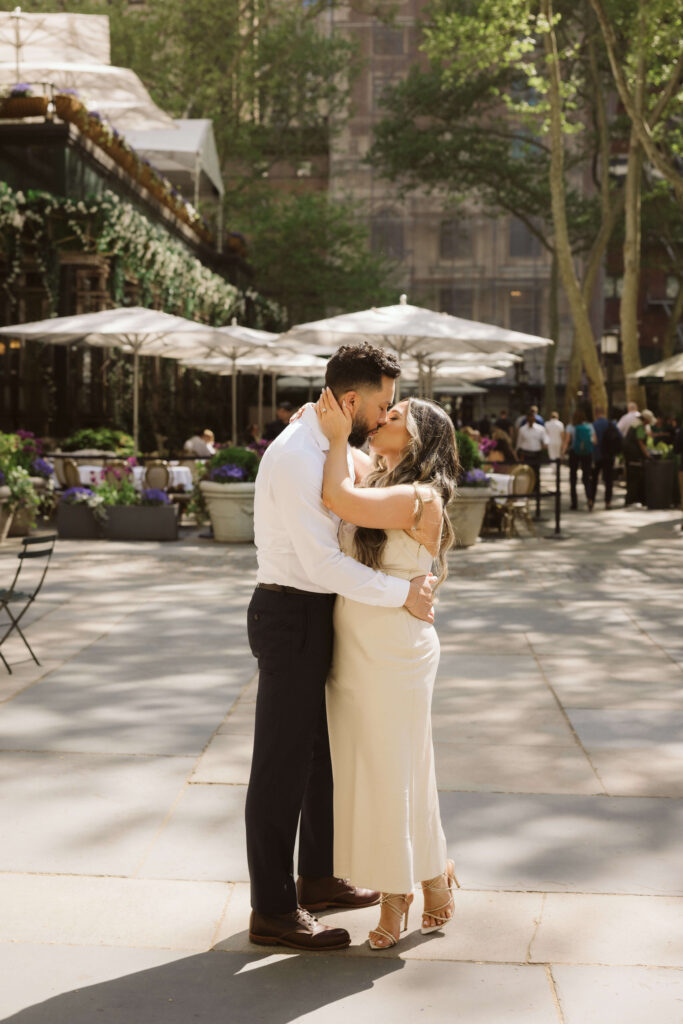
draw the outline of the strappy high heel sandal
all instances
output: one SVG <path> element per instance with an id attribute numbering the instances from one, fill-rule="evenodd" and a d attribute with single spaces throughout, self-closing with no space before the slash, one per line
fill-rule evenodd
<path id="1" fill-rule="evenodd" d="M 380 899 L 380 906 L 387 906 L 399 919 L 403 918 L 403 926 L 398 932 L 407 930 L 409 910 L 414 898 L 413 894 L 404 895 L 383 893 Z M 398 939 L 380 924 L 372 930 L 368 938 L 369 944 L 372 949 L 387 949 L 397 944 Z M 372 934 L 377 934 L 387 940 L 387 944 L 381 944 L 373 941 Z M 403 906 L 397 905 L 400 900 Z"/>
<path id="2" fill-rule="evenodd" d="M 446 872 L 422 884 L 423 892 L 428 890 L 432 892 L 448 893 L 448 900 L 441 905 L 432 909 L 423 911 L 423 918 L 428 917 L 438 921 L 435 925 L 420 927 L 421 934 L 429 934 L 442 928 L 453 920 L 455 905 L 453 890 L 455 880 L 454 861 L 447 860 Z M 451 916 L 446 916 L 443 912 L 451 908 Z M 444 874 L 448 882 L 444 885 Z"/>

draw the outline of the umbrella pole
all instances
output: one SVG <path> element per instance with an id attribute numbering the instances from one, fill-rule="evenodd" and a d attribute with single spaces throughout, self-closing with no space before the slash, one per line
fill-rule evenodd
<path id="1" fill-rule="evenodd" d="M 231 386 L 232 384 L 231 397 L 232 408 L 231 411 L 232 415 L 231 424 L 232 422 L 231 431 L 232 434 L 231 441 L 232 446 L 237 444 L 237 371 L 236 366 L 237 360 L 233 357 L 232 364 L 232 369 Z"/>
<path id="2" fill-rule="evenodd" d="M 271 412 L 272 420 L 274 421 L 276 417 L 277 403 L 277 374 L 272 372 L 271 377 Z"/>
<path id="3" fill-rule="evenodd" d="M 263 370 L 259 370 L 258 379 L 258 427 L 259 439 L 263 434 L 263 402 L 264 380 L 264 374 Z"/>
<path id="4" fill-rule="evenodd" d="M 433 369 L 432 365 L 429 365 L 428 370 L 427 383 L 428 381 L 428 390 L 427 397 L 431 400 L 433 400 Z"/>
<path id="5" fill-rule="evenodd" d="M 134 454 L 137 456 L 139 449 L 139 352 L 136 346 L 133 355 L 133 426 L 134 448 Z"/>

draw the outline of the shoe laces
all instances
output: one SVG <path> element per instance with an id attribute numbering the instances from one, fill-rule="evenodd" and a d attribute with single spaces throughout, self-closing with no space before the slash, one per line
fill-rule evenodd
<path id="1" fill-rule="evenodd" d="M 301 924 L 308 926 L 314 925 L 318 923 L 316 918 L 308 911 L 300 907 L 298 909 L 298 919 Z"/>

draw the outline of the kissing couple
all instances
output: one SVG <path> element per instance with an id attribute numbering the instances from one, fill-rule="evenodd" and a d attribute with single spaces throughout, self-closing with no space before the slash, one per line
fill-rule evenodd
<path id="1" fill-rule="evenodd" d="M 395 945 L 407 923 L 415 885 L 421 883 L 424 902 L 421 932 L 441 929 L 453 917 L 455 877 L 440 819 L 431 730 L 431 699 L 439 658 L 439 642 L 433 624 L 433 589 L 447 576 L 446 554 L 454 539 L 446 508 L 454 493 L 458 462 L 454 428 L 448 415 L 434 402 L 411 398 L 392 404 L 400 368 L 396 357 L 382 349 L 366 343 L 340 348 L 327 364 L 324 390 L 315 406 L 309 404 L 265 451 L 256 481 L 254 521 L 258 563 L 257 584 L 248 609 L 248 637 L 259 668 L 253 755 L 246 805 L 247 854 L 251 885 L 250 941 L 325 952 L 350 945 L 346 929 L 326 927 L 310 913 L 328 908 L 358 908 L 380 903 L 380 920 L 368 939 L 373 950 Z M 298 881 L 294 881 L 293 866 L 297 828 L 299 832 Z M 369 438 L 370 456 L 360 449 Z"/>

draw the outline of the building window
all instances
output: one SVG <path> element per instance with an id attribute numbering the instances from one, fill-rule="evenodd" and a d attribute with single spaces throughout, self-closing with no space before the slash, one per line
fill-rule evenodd
<path id="1" fill-rule="evenodd" d="M 404 36 L 403 27 L 399 28 L 382 25 L 373 25 L 373 54 L 380 56 L 395 56 L 404 54 Z"/>
<path id="2" fill-rule="evenodd" d="M 383 100 L 384 94 L 397 85 L 401 79 L 401 75 L 383 74 L 374 74 L 372 77 L 372 106 L 373 110 L 379 110 L 383 105 Z"/>
<path id="3" fill-rule="evenodd" d="M 608 275 L 605 278 L 605 298 L 621 298 L 623 291 L 623 277 Z"/>
<path id="4" fill-rule="evenodd" d="M 509 296 L 509 328 L 520 332 L 535 335 L 539 335 L 539 310 L 540 304 L 538 292 L 531 288 L 510 289 Z"/>
<path id="5" fill-rule="evenodd" d="M 541 244 L 539 240 L 529 229 L 525 223 L 518 219 L 514 219 L 510 221 L 509 238 L 509 257 L 514 258 L 537 259 L 541 256 Z"/>
<path id="6" fill-rule="evenodd" d="M 472 237 L 469 225 L 462 220 L 450 219 L 441 221 L 439 229 L 439 258 L 444 259 L 472 259 Z"/>
<path id="7" fill-rule="evenodd" d="M 454 286 L 442 287 L 439 292 L 439 301 L 440 311 L 456 316 L 468 319 L 473 319 L 474 301 L 474 293 L 473 289 Z"/>
<path id="8" fill-rule="evenodd" d="M 405 253 L 404 244 L 404 229 L 402 220 L 391 210 L 381 210 L 372 218 L 371 227 L 371 247 L 373 251 L 381 254 L 392 260 L 402 261 Z"/>

